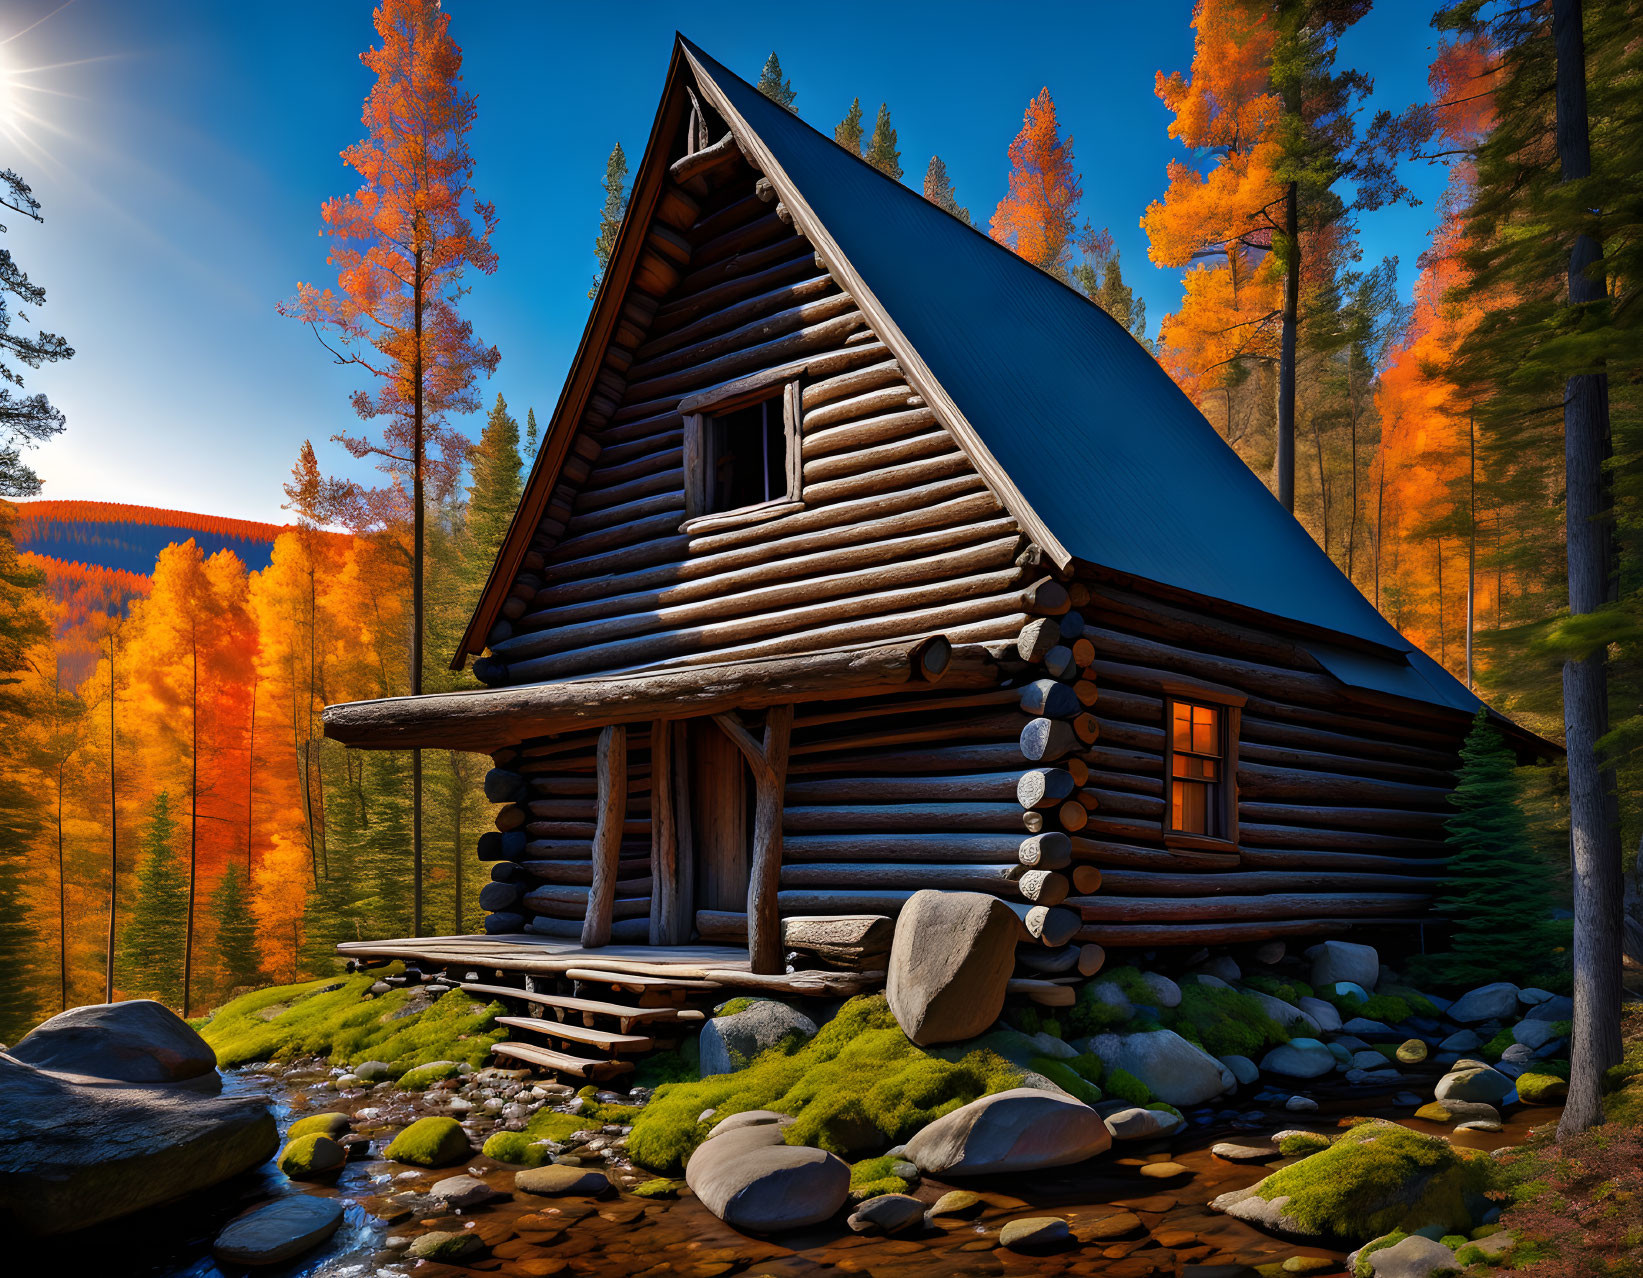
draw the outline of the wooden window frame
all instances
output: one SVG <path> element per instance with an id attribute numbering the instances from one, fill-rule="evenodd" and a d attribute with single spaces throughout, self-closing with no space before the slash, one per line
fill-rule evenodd
<path id="1" fill-rule="evenodd" d="M 1238 744 L 1244 700 L 1242 696 L 1194 683 L 1164 684 L 1163 719 L 1164 727 L 1162 835 L 1166 848 L 1220 852 L 1236 852 L 1238 847 L 1238 791 L 1237 782 Z M 1171 829 L 1175 780 L 1173 769 L 1173 733 L 1174 707 L 1179 703 L 1213 707 L 1220 711 L 1222 779 L 1218 786 L 1220 835 L 1210 836 Z"/>
<path id="2" fill-rule="evenodd" d="M 753 376 L 683 401 L 680 406 L 683 422 L 683 460 L 686 506 L 680 531 L 687 534 L 732 528 L 765 521 L 805 508 L 802 495 L 801 418 L 801 384 L 790 370 L 777 369 L 765 377 Z M 780 497 L 726 511 L 707 511 L 707 424 L 710 419 L 780 397 L 786 454 L 787 493 Z"/>

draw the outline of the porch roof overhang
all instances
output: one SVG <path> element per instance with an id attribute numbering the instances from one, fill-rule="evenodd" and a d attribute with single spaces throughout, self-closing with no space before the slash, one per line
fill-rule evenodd
<path id="1" fill-rule="evenodd" d="M 840 700 L 884 693 L 909 684 L 939 682 L 943 688 L 996 688 L 1001 677 L 993 650 L 984 645 L 952 646 L 941 636 L 814 654 L 664 668 L 569 681 L 341 703 L 327 706 L 323 713 L 324 735 L 356 749 L 446 748 L 487 753 L 527 739 L 580 729 L 661 719 L 675 720 L 805 701 Z"/>

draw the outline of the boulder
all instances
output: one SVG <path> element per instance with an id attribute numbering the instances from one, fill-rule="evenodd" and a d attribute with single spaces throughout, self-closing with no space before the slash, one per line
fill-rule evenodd
<path id="1" fill-rule="evenodd" d="M 603 1172 L 581 1166 L 551 1163 L 540 1167 L 525 1169 L 515 1173 L 513 1185 L 516 1190 L 541 1196 L 555 1196 L 566 1195 L 596 1197 L 605 1193 L 609 1188 L 609 1181 Z"/>
<path id="2" fill-rule="evenodd" d="M 1310 1015 L 1285 1001 L 1258 991 L 1245 989 L 1239 991 L 1244 998 L 1256 1001 L 1265 1013 L 1285 1029 L 1297 1031 L 1309 1036 L 1315 1036 L 1322 1032 L 1320 1024 Z"/>
<path id="3" fill-rule="evenodd" d="M 1160 1008 L 1169 1009 L 1179 1006 L 1182 998 L 1181 991 L 1176 982 L 1160 974 L 1151 972 L 1142 972 L 1139 977 L 1139 983 L 1146 990 L 1153 1005 Z"/>
<path id="4" fill-rule="evenodd" d="M 1208 975 L 1222 982 L 1234 982 L 1241 979 L 1242 972 L 1237 962 L 1229 956 L 1219 955 L 1208 959 L 1199 966 L 1198 971 Z"/>
<path id="5" fill-rule="evenodd" d="M 1379 979 L 1380 963 L 1377 951 L 1371 946 L 1334 940 L 1327 940 L 1308 949 L 1305 954 L 1311 959 L 1309 984 L 1319 989 L 1345 980 L 1373 991 Z"/>
<path id="6" fill-rule="evenodd" d="M 320 1134 L 335 1140 L 349 1131 L 351 1124 L 350 1118 L 347 1114 L 338 1112 L 323 1112 L 305 1117 L 293 1122 L 286 1132 L 286 1140 L 293 1140 L 299 1137 L 314 1134 Z"/>
<path id="7" fill-rule="evenodd" d="M 819 1149 L 783 1144 L 781 1125 L 764 1123 L 713 1135 L 693 1152 L 686 1165 L 686 1183 L 706 1208 L 733 1227 L 754 1233 L 766 1233 L 818 1224 L 836 1214 L 848 1198 L 850 1169 L 840 1158 Z"/>
<path id="8" fill-rule="evenodd" d="M 338 1142 L 319 1132 L 313 1132 L 290 1140 L 278 1157 L 279 1170 L 289 1178 L 299 1180 L 320 1178 L 341 1168 L 347 1162 L 347 1152 Z"/>
<path id="9" fill-rule="evenodd" d="M 1458 1053 L 1462 1052 L 1475 1051 L 1483 1045 L 1483 1041 L 1477 1033 L 1469 1029 L 1461 1029 L 1450 1035 L 1438 1044 L 1439 1050 Z"/>
<path id="10" fill-rule="evenodd" d="M 1342 1019 L 1338 1010 L 1331 1004 L 1321 999 L 1304 996 L 1297 1000 L 1297 1007 L 1313 1019 L 1323 1033 L 1332 1033 L 1340 1031 L 1342 1027 Z"/>
<path id="11" fill-rule="evenodd" d="M 1149 1139 L 1168 1134 L 1176 1127 L 1176 1121 L 1172 1115 L 1162 1111 L 1136 1107 L 1129 1107 L 1106 1115 L 1103 1120 L 1113 1140 L 1124 1141 Z"/>
<path id="12" fill-rule="evenodd" d="M 1508 982 L 1498 982 L 1469 991 L 1448 1008 L 1448 1018 L 1458 1024 L 1469 1025 L 1502 1020 L 1515 1016 L 1518 1009 L 1518 987 Z"/>
<path id="13" fill-rule="evenodd" d="M 1308 1038 L 1298 1038 L 1270 1049 L 1260 1063 L 1260 1070 L 1293 1078 L 1317 1078 L 1334 1071 L 1337 1063 L 1335 1057 L 1321 1041 Z"/>
<path id="14" fill-rule="evenodd" d="M 999 1233 L 999 1244 L 1006 1249 L 1022 1251 L 1037 1251 L 1063 1247 L 1073 1240 L 1067 1221 L 1063 1218 L 1053 1217 L 1030 1217 L 1010 1221 L 1005 1224 Z"/>
<path id="15" fill-rule="evenodd" d="M 1525 1015 L 1526 1020 L 1564 1021 L 1573 1020 L 1573 1004 L 1569 996 L 1555 995 L 1532 1006 Z"/>
<path id="16" fill-rule="evenodd" d="M 979 1098 L 926 1125 L 907 1143 L 906 1156 L 926 1175 L 969 1175 L 1033 1170 L 1079 1163 L 1108 1149 L 1112 1138 L 1100 1116 L 1090 1107 L 1065 1095 L 1018 1087 Z"/>
<path id="17" fill-rule="evenodd" d="M 1424 1278 L 1441 1271 L 1452 1271 L 1458 1268 L 1454 1251 L 1439 1242 L 1414 1233 L 1391 1246 L 1377 1249 L 1361 1260 L 1376 1278 Z"/>
<path id="18" fill-rule="evenodd" d="M 1519 1002 L 1526 1007 L 1538 1005 L 1557 997 L 1553 992 L 1537 987 L 1522 987 L 1518 993 Z"/>
<path id="19" fill-rule="evenodd" d="M 1255 1063 L 1247 1057 L 1239 1055 L 1224 1055 L 1216 1059 L 1233 1074 L 1237 1082 L 1242 1085 L 1249 1085 L 1258 1081 L 1259 1071 Z"/>
<path id="20" fill-rule="evenodd" d="M 1342 1028 L 1347 1034 L 1373 1041 L 1377 1040 L 1384 1041 L 1402 1040 L 1404 1035 L 1381 1022 L 1367 1018 L 1355 1017 L 1346 1021 Z"/>
<path id="21" fill-rule="evenodd" d="M 24 1233 L 46 1235 L 77 1229 L 176 1199 L 220 1182 L 267 1161 L 279 1147 L 277 1127 L 265 1096 L 221 1096 L 215 1074 L 182 1082 L 142 1085 L 113 1081 L 93 1082 L 36 1068 L 0 1054 L 0 1218 Z"/>
<path id="22" fill-rule="evenodd" d="M 976 1214 L 986 1206 L 981 1196 L 971 1191 L 959 1190 L 950 1190 L 940 1196 L 927 1212 L 930 1217 L 951 1216 L 967 1217 Z"/>
<path id="23" fill-rule="evenodd" d="M 1513 1037 L 1516 1044 L 1524 1046 L 1533 1051 L 1561 1036 L 1554 1027 L 1555 1023 L 1543 1020 L 1530 1020 L 1526 1019 L 1513 1028 Z"/>
<path id="24" fill-rule="evenodd" d="M 892 1014 L 911 1041 L 924 1046 L 965 1040 L 983 1033 L 1000 1015 L 1013 966 L 1020 925 L 1013 911 L 999 898 L 979 893 L 920 890 L 909 899 L 897 919 L 888 967 L 886 995 Z"/>
<path id="25" fill-rule="evenodd" d="M 1237 1081 L 1231 1069 L 1169 1029 L 1152 1032 L 1096 1035 L 1090 1042 L 1091 1049 L 1109 1069 L 1122 1069 L 1141 1081 L 1157 1099 L 1176 1106 L 1196 1105 L 1212 1099 L 1233 1088 Z"/>
<path id="26" fill-rule="evenodd" d="M 504 1195 L 481 1179 L 467 1173 L 444 1178 L 434 1184 L 428 1194 L 447 1209 L 463 1209 L 485 1203 Z"/>
<path id="27" fill-rule="evenodd" d="M 455 1119 L 442 1116 L 432 1116 L 419 1119 L 400 1131 L 386 1148 L 384 1156 L 388 1159 L 428 1167 L 446 1166 L 467 1157 L 471 1151 L 466 1134 Z"/>
<path id="28" fill-rule="evenodd" d="M 197 1032 L 172 1011 L 154 1000 L 130 1000 L 73 1008 L 46 1020 L 9 1050 L 13 1058 L 38 1069 L 99 1079 L 139 1083 L 168 1083 L 215 1073 L 216 1054 Z"/>
<path id="29" fill-rule="evenodd" d="M 1323 993 L 1332 994 L 1338 997 L 1351 999 L 1360 1003 L 1366 1002 L 1369 996 L 1368 991 L 1355 982 L 1345 981 L 1340 981 L 1323 988 Z"/>
<path id="30" fill-rule="evenodd" d="M 302 1194 L 293 1194 L 257 1206 L 236 1217 L 216 1236 L 212 1250 L 218 1260 L 231 1264 L 250 1266 L 272 1265 L 302 1254 L 330 1237 L 343 1219 L 343 1204 L 338 1200 Z"/>
<path id="31" fill-rule="evenodd" d="M 1514 1090 L 1512 1080 L 1498 1070 L 1485 1066 L 1468 1069 L 1458 1069 L 1439 1080 L 1434 1093 L 1437 1101 L 1469 1101 L 1498 1104 Z"/>
<path id="32" fill-rule="evenodd" d="M 353 1068 L 353 1073 L 363 1082 L 371 1084 L 387 1080 L 393 1076 L 393 1071 L 388 1063 L 375 1060 L 369 1060 L 356 1064 Z"/>
<path id="33" fill-rule="evenodd" d="M 1527 1072 L 1516 1079 L 1519 1099 L 1528 1104 L 1549 1104 L 1560 1103 L 1566 1099 L 1568 1090 L 1568 1081 L 1554 1075 Z"/>
<path id="34" fill-rule="evenodd" d="M 732 1015 L 714 1017 L 706 1022 L 699 1037 L 700 1071 L 702 1076 L 732 1073 L 746 1067 L 756 1057 L 788 1040 L 801 1043 L 814 1036 L 818 1028 L 810 1018 L 780 1002 L 760 999 Z"/>
<path id="35" fill-rule="evenodd" d="M 925 1206 L 920 1200 L 904 1194 L 884 1194 L 862 1201 L 848 1219 L 846 1224 L 853 1232 L 868 1234 L 894 1234 L 921 1224 L 924 1220 Z"/>
<path id="36" fill-rule="evenodd" d="M 1129 998 L 1117 984 L 1110 980 L 1100 980 L 1091 983 L 1081 996 L 1090 1001 L 1099 1003 L 1112 1010 L 1123 1020 L 1129 1019 L 1134 1013 L 1134 1006 Z"/>
<path id="37" fill-rule="evenodd" d="M 479 1255 L 486 1248 L 483 1240 L 472 1232 L 460 1231 L 434 1231 L 417 1236 L 407 1249 L 407 1255 L 418 1260 L 425 1259 L 448 1263 L 456 1263 Z"/>
<path id="38" fill-rule="evenodd" d="M 1422 1106 L 1415 1111 L 1414 1117 L 1437 1123 L 1459 1123 L 1465 1121 L 1499 1121 L 1500 1114 L 1494 1106 L 1485 1102 L 1466 1101 L 1451 1099 L 1431 1102 Z"/>

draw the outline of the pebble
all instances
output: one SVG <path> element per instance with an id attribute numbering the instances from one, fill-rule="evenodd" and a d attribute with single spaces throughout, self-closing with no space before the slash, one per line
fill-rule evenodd
<path id="1" fill-rule="evenodd" d="M 984 1204 L 980 1195 L 970 1191 L 952 1190 L 942 1194 L 930 1208 L 928 1214 L 932 1217 L 948 1215 L 961 1216 L 973 1214 Z"/>
<path id="2" fill-rule="evenodd" d="M 1084 1231 L 1090 1240 L 1104 1240 L 1117 1238 L 1140 1229 L 1143 1221 L 1133 1212 L 1122 1211 L 1096 1221 Z"/>
<path id="3" fill-rule="evenodd" d="M 1058 1217 L 1029 1217 L 1007 1222 L 999 1233 L 999 1245 L 1014 1250 L 1038 1250 L 1064 1245 L 1071 1241 L 1071 1233 L 1066 1220 Z"/>
<path id="4" fill-rule="evenodd" d="M 608 1191 L 609 1181 L 603 1173 L 555 1162 L 541 1167 L 522 1170 L 514 1175 L 515 1190 L 542 1195 L 563 1195 L 596 1196 Z"/>
<path id="5" fill-rule="evenodd" d="M 1189 1168 L 1181 1164 L 1171 1161 L 1165 1161 L 1146 1164 L 1139 1169 L 1141 1177 L 1151 1179 L 1170 1179 L 1188 1173 Z"/>
<path id="6" fill-rule="evenodd" d="M 1319 1109 L 1318 1102 L 1308 1097 L 1293 1094 L 1285 1103 L 1285 1110 L 1292 1112 L 1313 1112 Z"/>
<path id="7" fill-rule="evenodd" d="M 1287 1258 L 1282 1264 L 1282 1268 L 1286 1273 L 1297 1274 L 1306 1274 L 1330 1271 L 1338 1271 L 1341 1267 L 1339 1263 L 1327 1257 L 1295 1255 Z"/>
<path id="8" fill-rule="evenodd" d="M 1234 1163 L 1251 1163 L 1268 1161 L 1278 1157 L 1280 1152 L 1274 1145 L 1248 1145 L 1225 1142 L 1211 1146 L 1212 1156 Z"/>
<path id="9" fill-rule="evenodd" d="M 452 1208 L 459 1209 L 477 1205 L 502 1196 L 500 1192 L 494 1189 L 483 1181 L 471 1175 L 460 1174 L 437 1181 L 429 1191 L 431 1197 Z"/>

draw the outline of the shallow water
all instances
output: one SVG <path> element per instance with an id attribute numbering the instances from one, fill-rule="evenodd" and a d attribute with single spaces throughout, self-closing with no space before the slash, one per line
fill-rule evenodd
<path id="1" fill-rule="evenodd" d="M 950 1185 L 926 1179 L 914 1193 L 928 1204 L 954 1186 L 981 1192 L 985 1206 L 974 1219 L 945 1218 L 932 1230 L 891 1239 L 856 1236 L 839 1221 L 769 1240 L 745 1237 L 721 1223 L 686 1193 L 677 1199 L 641 1199 L 621 1189 L 651 1178 L 617 1158 L 604 1168 L 618 1188 L 602 1199 L 518 1196 L 460 1213 L 429 1208 L 419 1195 L 437 1180 L 466 1170 L 502 1191 L 511 1192 L 513 1170 L 477 1155 L 463 1165 L 428 1171 L 372 1158 L 349 1163 L 332 1183 L 293 1184 L 270 1164 L 184 1202 L 43 1243 L 19 1256 L 17 1273 L 130 1275 L 134 1278 L 240 1278 L 245 1268 L 217 1264 L 209 1252 L 213 1237 L 236 1214 L 271 1197 L 294 1192 L 341 1198 L 347 1203 L 344 1224 L 326 1245 L 287 1264 L 253 1271 L 276 1278 L 346 1278 L 413 1273 L 419 1278 L 474 1273 L 586 1276 L 642 1274 L 695 1276 L 861 1274 L 921 1278 L 950 1275 L 1085 1274 L 1122 1278 L 1181 1273 L 1188 1266 L 1243 1268 L 1305 1254 L 1334 1262 L 1317 1274 L 1339 1273 L 1345 1253 L 1278 1240 L 1207 1209 L 1215 1195 L 1251 1184 L 1281 1164 L 1234 1165 L 1212 1157 L 1208 1148 L 1220 1140 L 1255 1142 L 1282 1128 L 1329 1129 L 1349 1114 L 1394 1117 L 1435 1135 L 1448 1129 L 1409 1118 L 1387 1095 L 1355 1091 L 1343 1085 L 1313 1089 L 1322 1106 L 1314 1115 L 1265 1110 L 1257 1123 L 1246 1102 L 1241 1124 L 1194 1129 L 1166 1141 L 1120 1145 L 1088 1170 L 1037 1173 Z M 237 1070 L 223 1074 L 226 1093 L 269 1095 L 282 1133 L 297 1116 L 329 1109 L 351 1112 L 387 1103 L 380 1093 L 329 1091 L 327 1069 L 313 1064 L 272 1073 Z M 487 1254 L 463 1266 L 411 1262 L 387 1242 L 433 1229 L 474 1231 L 487 1244 Z M 998 1231 L 1009 1219 L 1052 1215 L 1068 1220 L 1075 1243 L 1051 1254 L 1024 1255 L 998 1248 Z M 1522 1142 L 1531 1127 L 1556 1119 L 1556 1109 L 1519 1107 L 1502 1133 L 1461 1133 L 1455 1143 L 1485 1149 Z M 1144 1177 L 1142 1164 L 1172 1160 L 1187 1169 L 1169 1180 Z M 445 1113 L 433 1092 L 427 1098 L 396 1094 L 393 1103 Z M 1432 1079 L 1407 1078 L 1413 1090 L 1429 1096 Z M 410 1197 L 414 1212 L 388 1199 Z"/>

